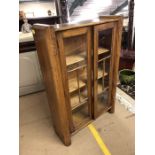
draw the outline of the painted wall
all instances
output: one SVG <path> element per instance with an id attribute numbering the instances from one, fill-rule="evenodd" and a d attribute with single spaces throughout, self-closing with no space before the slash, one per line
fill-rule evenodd
<path id="1" fill-rule="evenodd" d="M 86 0 L 83 5 L 84 6 L 79 6 L 76 8 L 75 9 L 73 13 L 70 17 L 70 21 L 73 22 L 77 22 L 83 20 L 91 19 L 96 18 L 100 15 L 109 15 L 110 13 L 110 11 L 112 11 L 117 8 L 117 6 L 124 2 L 126 0 Z"/>
<path id="2" fill-rule="evenodd" d="M 46 11 L 51 10 L 52 14 L 50 15 L 54 16 L 56 15 L 56 11 L 55 2 L 53 1 L 50 2 L 25 2 L 19 3 L 19 9 L 20 11 L 24 11 L 26 13 L 26 17 L 46 17 L 48 16 L 48 12 Z"/>

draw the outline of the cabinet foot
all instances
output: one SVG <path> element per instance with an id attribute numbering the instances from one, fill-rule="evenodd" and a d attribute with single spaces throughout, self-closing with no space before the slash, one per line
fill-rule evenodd
<path id="1" fill-rule="evenodd" d="M 115 112 L 115 108 L 113 107 L 107 111 L 110 113 L 114 113 Z"/>

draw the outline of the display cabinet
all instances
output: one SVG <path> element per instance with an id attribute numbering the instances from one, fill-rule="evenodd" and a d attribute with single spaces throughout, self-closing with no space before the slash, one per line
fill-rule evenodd
<path id="1" fill-rule="evenodd" d="M 33 32 L 38 54 L 40 64 L 44 79 L 49 104 L 51 111 L 54 127 L 56 132 L 65 145 L 71 145 L 71 135 L 76 132 L 81 128 L 85 126 L 104 112 L 114 112 L 116 84 L 121 41 L 122 21 L 122 16 L 104 16 L 92 21 L 83 21 L 76 24 L 70 24 L 48 25 L 37 24 L 33 26 Z"/>

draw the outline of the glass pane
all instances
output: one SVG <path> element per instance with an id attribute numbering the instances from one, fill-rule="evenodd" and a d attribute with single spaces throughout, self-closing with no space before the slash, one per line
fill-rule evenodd
<path id="1" fill-rule="evenodd" d="M 66 61 L 68 80 L 68 84 L 70 96 L 70 102 L 72 110 L 73 118 L 73 122 L 75 127 L 77 127 L 84 121 L 89 118 L 88 107 L 88 81 L 87 76 L 88 78 L 87 61 L 87 47 L 86 43 L 87 43 L 86 39 L 86 35 L 80 35 L 78 36 L 67 38 L 64 39 L 64 48 Z"/>
<path id="2" fill-rule="evenodd" d="M 86 35 L 82 35 L 78 36 L 67 38 L 64 39 L 65 50 L 66 62 L 67 67 L 68 71 L 74 69 L 75 69 L 80 66 L 88 64 L 87 63 L 87 56 L 86 49 L 87 51 L 86 42 Z"/>
<path id="3" fill-rule="evenodd" d="M 86 67 L 82 67 L 82 68 L 76 70 L 68 73 L 68 80 L 69 78 L 68 82 L 69 86 L 70 98 L 72 110 L 81 105 L 81 104 L 85 104 L 88 100 L 87 87 L 87 69 Z"/>
<path id="4" fill-rule="evenodd" d="M 110 70 L 111 54 L 112 36 L 112 29 L 107 29 L 109 30 L 99 31 L 98 40 L 99 40 L 98 45 L 98 54 L 97 71 L 97 104 L 98 102 L 97 107 L 98 112 L 99 112 L 107 108 L 108 108 L 109 104 L 108 99 L 109 101 L 109 76 Z"/>
<path id="5" fill-rule="evenodd" d="M 73 116 L 73 121 L 75 128 L 79 128 L 77 127 L 84 125 L 88 120 L 89 122 L 88 111 L 88 105 L 86 104 L 83 105 L 77 108 L 73 111 L 72 110 Z"/>

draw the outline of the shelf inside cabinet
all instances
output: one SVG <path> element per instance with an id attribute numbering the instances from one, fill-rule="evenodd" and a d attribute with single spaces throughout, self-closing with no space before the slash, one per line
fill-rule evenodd
<path id="1" fill-rule="evenodd" d="M 83 104 L 82 106 L 77 109 L 76 108 L 73 112 L 73 120 L 75 128 L 78 129 L 80 126 L 84 124 L 90 120 L 88 112 L 88 105 L 87 104 Z"/>
<path id="2" fill-rule="evenodd" d="M 74 94 L 76 95 L 71 96 L 71 106 L 72 110 L 73 110 L 85 104 L 86 102 L 87 104 L 88 98 L 85 97 L 81 95 L 80 97 L 80 101 L 79 102 L 79 98 L 78 94 Z"/>
<path id="3" fill-rule="evenodd" d="M 98 79 L 102 78 L 103 76 L 103 70 L 99 68 L 98 69 Z M 104 72 L 104 77 L 108 75 L 108 73 L 106 72 Z"/>
<path id="4" fill-rule="evenodd" d="M 103 76 L 103 70 L 99 68 L 98 69 L 98 75 L 97 79 L 101 79 Z M 86 82 L 86 76 L 82 76 L 84 77 L 81 77 L 81 87 L 83 87 L 82 83 L 83 83 L 85 84 L 84 87 L 86 84 L 83 82 Z M 108 75 L 108 73 L 106 72 L 104 72 L 104 77 Z"/>
<path id="5" fill-rule="evenodd" d="M 76 78 L 72 79 L 70 79 L 69 82 L 69 93 L 71 93 L 77 90 L 78 90 L 78 82 Z M 82 82 L 84 81 L 79 80 L 79 89 L 87 85 L 85 84 L 87 83 Z"/>
<path id="6" fill-rule="evenodd" d="M 110 59 L 111 55 L 109 55 L 98 59 L 98 63 L 101 62 L 105 61 L 106 59 Z"/>
<path id="7" fill-rule="evenodd" d="M 84 55 L 80 54 L 76 54 L 78 55 L 72 55 L 66 56 L 66 65 L 69 66 L 74 64 L 77 63 L 84 61 L 85 61 L 85 59 Z"/>
<path id="8" fill-rule="evenodd" d="M 103 48 L 104 47 L 99 47 L 98 50 L 98 55 L 109 52 L 109 49 Z"/>

